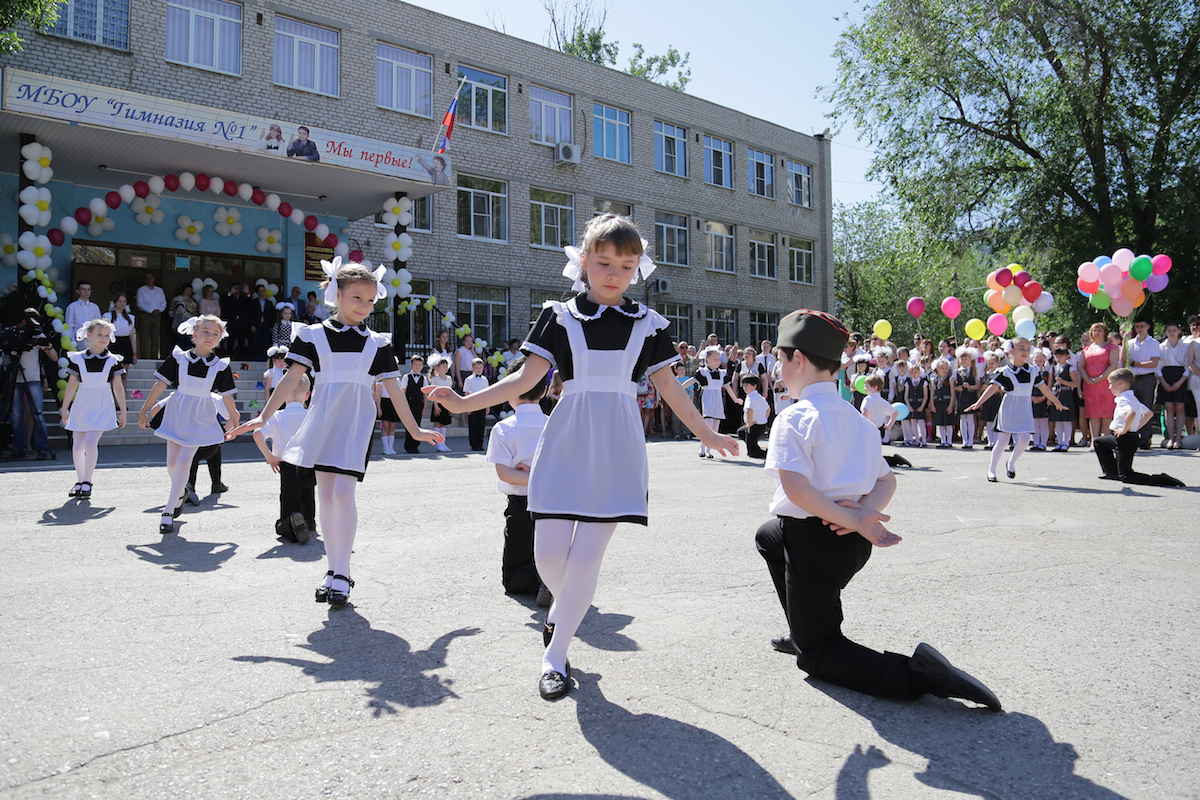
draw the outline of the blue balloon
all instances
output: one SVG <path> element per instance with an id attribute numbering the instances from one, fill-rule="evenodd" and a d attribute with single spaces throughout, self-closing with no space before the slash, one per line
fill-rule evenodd
<path id="1" fill-rule="evenodd" d="M 893 409 L 895 409 L 898 416 L 898 420 L 905 420 L 909 415 L 910 411 L 906 404 L 899 402 L 897 402 L 892 404 Z"/>
<path id="2" fill-rule="evenodd" d="M 1104 255 L 1094 258 L 1093 263 L 1098 267 L 1102 267 L 1107 264 L 1112 263 L 1112 259 L 1109 256 Z"/>

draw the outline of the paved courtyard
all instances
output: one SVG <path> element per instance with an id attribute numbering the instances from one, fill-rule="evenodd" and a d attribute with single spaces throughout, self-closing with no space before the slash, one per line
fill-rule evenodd
<path id="1" fill-rule="evenodd" d="M 845 594 L 847 634 L 866 645 L 906 653 L 925 640 L 987 683 L 1005 703 L 1002 715 L 935 698 L 906 703 L 873 699 L 810 680 L 767 642 L 786 628 L 766 570 L 752 543 L 772 489 L 759 464 L 745 459 L 700 461 L 691 443 L 651 442 L 651 527 L 622 526 L 608 552 L 595 602 L 570 652 L 578 688 L 556 704 L 538 698 L 541 612 L 529 601 L 506 596 L 498 584 L 503 500 L 480 453 L 375 459 L 361 488 L 351 604 L 339 610 L 312 602 L 312 589 L 324 572 L 321 543 L 279 544 L 272 534 L 278 482 L 248 444 L 227 447 L 225 479 L 233 490 L 183 514 L 174 536 L 157 535 L 158 509 L 167 485 L 161 447 L 106 448 L 91 502 L 67 500 L 71 459 L 1 467 L 0 798 L 379 798 L 406 795 L 497 798 L 1147 798 L 1200 797 L 1200 556 L 1197 549 L 1200 490 L 1127 487 L 1097 481 L 1096 459 L 1086 451 L 1026 454 L 1015 481 L 985 482 L 986 452 L 906 450 L 916 469 L 900 470 L 891 526 L 905 542 L 879 551 Z M 1143 471 L 1165 471 L 1200 487 L 1200 461 L 1195 454 L 1156 451 L 1139 458 Z"/>

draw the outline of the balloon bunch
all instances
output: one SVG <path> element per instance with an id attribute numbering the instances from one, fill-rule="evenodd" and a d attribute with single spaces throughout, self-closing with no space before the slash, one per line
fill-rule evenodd
<path id="1" fill-rule="evenodd" d="M 1054 297 L 1020 265 L 1015 263 L 991 272 L 987 277 L 988 288 L 984 292 L 984 303 L 994 311 L 985 322 L 977 318 L 970 319 L 963 329 L 969 338 L 979 340 L 989 332 L 999 337 L 1008 330 L 1009 322 L 1007 315 L 1011 312 L 1015 334 L 1025 338 L 1033 338 L 1037 332 L 1036 317 L 1038 313 L 1046 313 L 1054 307 Z"/>
<path id="2" fill-rule="evenodd" d="M 1090 305 L 1099 310 L 1110 310 L 1119 317 L 1127 317 L 1137 308 L 1144 304 L 1149 293 L 1157 293 L 1166 288 L 1169 282 L 1168 273 L 1172 267 L 1172 259 L 1163 253 L 1155 256 L 1135 255 L 1129 248 L 1121 248 L 1114 252 L 1111 258 L 1103 255 L 1080 265 L 1077 271 L 1077 288 L 1087 298 Z"/>

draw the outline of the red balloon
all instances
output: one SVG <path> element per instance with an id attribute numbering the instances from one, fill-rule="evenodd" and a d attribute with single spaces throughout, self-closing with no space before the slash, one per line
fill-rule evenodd
<path id="1" fill-rule="evenodd" d="M 178 190 L 180 183 L 178 176 L 173 174 L 169 174 L 164 177 L 164 185 L 169 191 L 174 192 Z"/>
<path id="2" fill-rule="evenodd" d="M 305 228 L 309 231 L 313 231 L 320 223 L 316 217 L 312 215 L 307 215 L 304 219 L 303 223 Z"/>
<path id="3" fill-rule="evenodd" d="M 210 177 L 203 173 L 201 173 L 196 175 L 194 180 L 196 188 L 201 191 L 207 191 L 211 183 Z"/>
<path id="4" fill-rule="evenodd" d="M 137 181 L 133 186 L 136 195 L 141 198 L 147 197 L 150 193 L 150 188 L 147 182 L 143 181 Z"/>
<path id="5" fill-rule="evenodd" d="M 331 233 L 325 238 L 324 245 L 328 247 L 336 247 L 339 241 L 338 237 L 335 234 Z"/>
<path id="6" fill-rule="evenodd" d="M 251 200 L 257 205 L 262 205 L 265 203 L 266 195 L 261 189 L 254 189 L 251 196 Z"/>
<path id="7" fill-rule="evenodd" d="M 65 241 L 65 236 L 61 230 L 57 228 L 55 228 L 48 231 L 46 235 L 51 244 L 57 247 L 63 245 Z"/>
<path id="8" fill-rule="evenodd" d="M 364 255 L 361 250 L 355 250 L 349 251 L 348 255 L 350 262 L 360 263 L 362 262 Z"/>
<path id="9" fill-rule="evenodd" d="M 1100 289 L 1100 281 L 1087 282 L 1081 278 L 1078 278 L 1076 282 L 1078 290 L 1086 294 L 1093 294 Z"/>
<path id="10" fill-rule="evenodd" d="M 912 297 L 907 301 L 906 308 L 909 314 L 915 318 L 919 318 L 924 313 L 925 307 L 925 301 L 919 297 Z"/>
<path id="11" fill-rule="evenodd" d="M 1006 287 L 1013 282 L 1013 274 L 1007 267 L 995 271 L 996 281 L 1001 287 Z"/>
<path id="12" fill-rule="evenodd" d="M 77 222 L 81 225 L 88 225 L 92 220 L 92 212 L 86 207 L 78 207 L 74 213 L 74 216 Z"/>
<path id="13" fill-rule="evenodd" d="M 281 202 L 278 208 L 278 212 L 281 217 L 289 217 L 292 213 L 293 209 L 289 202 L 283 201 L 285 202 Z"/>
<path id="14" fill-rule="evenodd" d="M 1026 270 L 1022 270 L 1013 275 L 1012 282 L 1018 286 L 1023 288 L 1031 279 L 1030 275 Z"/>
<path id="15" fill-rule="evenodd" d="M 1043 290 L 1041 285 L 1037 281 L 1029 280 L 1022 287 L 1022 294 L 1026 300 L 1031 303 L 1037 299 L 1042 294 Z"/>
<path id="16" fill-rule="evenodd" d="M 231 197 L 237 195 L 239 186 L 235 182 L 230 180 L 231 181 L 225 181 L 223 189 L 225 194 Z"/>
<path id="17" fill-rule="evenodd" d="M 115 191 L 110 191 L 105 196 L 105 202 L 108 207 L 115 210 L 121 206 L 122 199 L 119 193 Z"/>

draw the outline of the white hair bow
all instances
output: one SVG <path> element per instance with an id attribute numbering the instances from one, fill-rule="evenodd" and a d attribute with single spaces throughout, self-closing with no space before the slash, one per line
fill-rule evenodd
<path id="1" fill-rule="evenodd" d="M 77 342 L 82 342 L 87 338 L 89 326 L 85 325 L 79 328 L 75 333 L 74 337 Z"/>
<path id="2" fill-rule="evenodd" d="M 584 291 L 588 288 L 583 281 L 583 270 L 582 255 L 578 249 L 572 246 L 565 246 L 564 251 L 568 257 L 568 262 L 562 271 L 563 276 L 573 281 L 572 290 L 577 292 Z M 634 278 L 631 284 L 647 278 L 656 269 L 656 265 L 646 252 L 649 245 L 647 240 L 641 239 L 643 250 L 638 262 Z"/>
<path id="3" fill-rule="evenodd" d="M 198 316 L 194 316 L 180 324 L 177 329 L 178 333 L 189 336 L 193 334 L 196 326 L 200 320 Z"/>
<path id="4" fill-rule="evenodd" d="M 322 268 L 329 281 L 325 289 L 324 303 L 331 308 L 337 306 L 337 273 L 342 265 L 341 256 L 335 256 L 332 262 L 321 260 Z M 386 267 L 382 265 L 372 272 L 377 286 L 376 302 L 387 297 L 386 288 L 383 283 L 383 279 L 386 272 Z"/>

